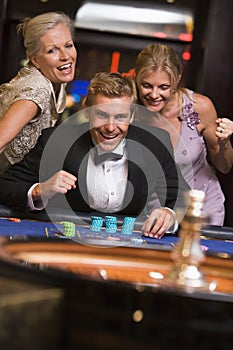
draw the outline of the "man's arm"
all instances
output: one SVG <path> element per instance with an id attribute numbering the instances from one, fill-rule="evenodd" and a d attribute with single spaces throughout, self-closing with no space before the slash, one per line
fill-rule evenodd
<path id="1" fill-rule="evenodd" d="M 24 158 L 21 162 L 17 163 L 12 166 L 5 172 L 0 176 L 0 203 L 7 205 L 11 207 L 19 207 L 23 209 L 27 209 L 27 194 L 29 190 L 32 185 L 39 182 L 39 174 L 40 160 L 46 143 L 48 139 L 52 132 L 52 129 L 46 129 L 38 140 L 38 142 L 34 149 L 31 150 Z"/>
<path id="2" fill-rule="evenodd" d="M 28 194 L 29 198 L 28 199 L 31 204 L 30 205 L 31 209 L 43 209 L 46 205 L 49 199 L 53 197 L 56 193 L 66 194 L 70 190 L 76 188 L 76 184 L 77 178 L 73 175 L 63 170 L 56 173 L 50 178 L 46 181 L 36 184 Z"/>

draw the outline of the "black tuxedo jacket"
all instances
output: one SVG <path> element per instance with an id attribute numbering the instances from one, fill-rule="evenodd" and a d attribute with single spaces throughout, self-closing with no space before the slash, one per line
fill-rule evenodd
<path id="1" fill-rule="evenodd" d="M 75 175 L 77 179 L 76 189 L 72 189 L 65 195 L 57 194 L 50 200 L 48 205 L 60 208 L 83 212 L 93 212 L 93 208 L 89 207 L 87 194 L 86 175 L 88 155 L 91 145 L 89 124 L 77 125 L 68 122 L 55 128 L 49 128 L 44 130 L 36 146 L 21 162 L 10 167 L 5 173 L 0 176 L 0 203 L 13 207 L 27 208 L 27 192 L 33 184 L 46 180 L 56 172 L 62 169 Z M 162 206 L 173 208 L 178 205 L 180 208 L 183 204 L 183 192 L 189 189 L 174 161 L 172 146 L 167 132 L 157 128 L 145 126 L 136 122 L 129 126 L 128 134 L 126 138 L 126 144 L 128 156 L 128 182 L 123 209 L 119 214 L 139 215 L 145 209 L 153 194 L 156 193 Z"/>

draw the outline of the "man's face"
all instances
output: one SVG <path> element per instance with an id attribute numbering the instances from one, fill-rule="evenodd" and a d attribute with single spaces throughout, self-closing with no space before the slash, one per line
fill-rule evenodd
<path id="1" fill-rule="evenodd" d="M 92 98 L 92 107 L 89 107 L 87 113 L 89 118 L 90 124 L 90 129 L 91 135 L 94 141 L 106 152 L 113 151 L 127 134 L 129 125 L 133 120 L 131 109 L 131 101 L 130 97 L 125 96 L 116 98 L 109 98 L 99 94 Z"/>

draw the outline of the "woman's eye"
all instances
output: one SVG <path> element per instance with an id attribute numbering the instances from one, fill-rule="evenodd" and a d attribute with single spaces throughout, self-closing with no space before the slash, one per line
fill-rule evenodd
<path id="1" fill-rule="evenodd" d="M 55 48 L 53 49 L 48 50 L 48 54 L 50 54 L 56 52 L 56 49 Z"/>
<path id="2" fill-rule="evenodd" d="M 170 89 L 170 86 L 166 85 L 162 85 L 160 88 L 162 89 L 160 90 L 166 90 Z"/>
<path id="3" fill-rule="evenodd" d="M 147 89 L 151 87 L 149 84 L 145 83 L 143 83 L 142 86 L 143 88 Z"/>

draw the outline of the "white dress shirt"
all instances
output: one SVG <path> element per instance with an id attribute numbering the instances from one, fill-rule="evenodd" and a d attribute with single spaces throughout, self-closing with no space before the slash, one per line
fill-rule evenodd
<path id="1" fill-rule="evenodd" d="M 121 210 L 124 199 L 127 184 L 128 170 L 128 164 L 126 151 L 125 146 L 125 140 L 123 140 L 112 152 L 123 155 L 121 159 L 113 160 L 114 159 L 107 160 L 97 165 L 94 162 L 94 156 L 97 148 L 99 154 L 105 153 L 99 148 L 97 144 L 96 147 L 91 149 L 89 155 L 88 159 L 87 172 L 87 184 L 88 200 L 90 207 L 98 211 L 111 212 L 116 212 Z"/>

